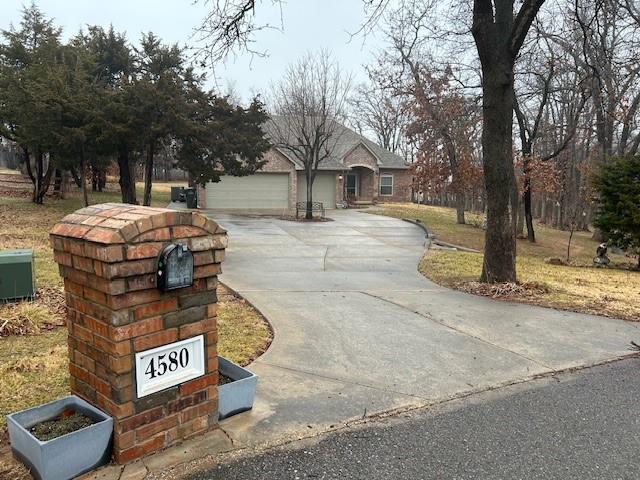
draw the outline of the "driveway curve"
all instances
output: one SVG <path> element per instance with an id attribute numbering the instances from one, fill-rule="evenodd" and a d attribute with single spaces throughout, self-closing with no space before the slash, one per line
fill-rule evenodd
<path id="1" fill-rule="evenodd" d="M 353 420 L 383 412 L 426 405 L 494 387 L 527 380 L 541 374 L 599 363 L 631 354 L 628 342 L 640 339 L 638 325 L 624 321 L 493 300 L 446 289 L 429 281 L 416 270 L 424 249 L 424 233 L 416 226 L 397 219 L 350 210 L 330 212 L 334 222 L 306 223 L 261 217 L 247 217 L 208 213 L 229 231 L 229 243 L 221 280 L 242 295 L 266 316 L 276 332 L 272 346 L 250 368 L 260 376 L 257 400 L 253 411 L 222 421 L 222 427 L 237 444 L 253 445 L 280 441 L 338 427 Z"/>

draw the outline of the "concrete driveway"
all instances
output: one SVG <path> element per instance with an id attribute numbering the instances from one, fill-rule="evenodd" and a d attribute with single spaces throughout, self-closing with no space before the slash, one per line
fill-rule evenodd
<path id="1" fill-rule="evenodd" d="M 424 235 L 421 229 L 400 220 L 351 210 L 331 212 L 332 223 L 300 223 L 268 218 L 253 218 L 211 213 L 212 217 L 229 230 L 229 245 L 221 279 L 259 309 L 271 323 L 276 333 L 272 346 L 250 368 L 260 376 L 257 401 L 253 411 L 222 421 L 222 427 L 238 445 L 270 443 L 338 427 L 352 420 L 387 411 L 425 405 L 493 387 L 526 380 L 537 375 L 579 366 L 591 365 L 630 354 L 629 341 L 640 339 L 637 325 L 622 321 L 497 301 L 456 292 L 435 285 L 416 271 L 423 252 Z"/>

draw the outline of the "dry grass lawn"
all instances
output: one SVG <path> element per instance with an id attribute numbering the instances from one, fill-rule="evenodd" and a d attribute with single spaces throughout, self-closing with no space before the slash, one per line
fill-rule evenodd
<path id="1" fill-rule="evenodd" d="M 610 255 L 612 266 L 608 268 L 596 268 L 591 265 L 598 242 L 592 241 L 590 232 L 574 232 L 569 265 L 552 265 L 544 262 L 545 258 L 552 257 L 566 258 L 569 232 L 553 229 L 543 225 L 536 224 L 536 244 L 531 244 L 525 239 L 519 239 L 517 247 L 517 264 L 518 280 L 527 287 L 513 295 L 480 288 L 475 283 L 480 276 L 482 265 L 482 255 L 473 253 L 430 250 L 421 261 L 419 268 L 424 275 L 442 285 L 506 299 L 547 306 L 574 311 L 597 314 L 640 322 L 640 272 L 629 270 L 636 260 L 620 255 Z M 420 219 L 440 240 L 473 249 L 482 250 L 484 246 L 484 231 L 476 226 L 456 224 L 455 210 L 448 208 L 409 204 L 382 205 L 376 213 L 401 218 Z M 475 214 L 467 214 L 467 222 L 479 224 L 481 219 Z"/>
<path id="2" fill-rule="evenodd" d="M 23 302 L 0 305 L 0 478 L 30 478 L 25 470 L 12 460 L 7 446 L 5 414 L 18 411 L 68 394 L 68 382 L 66 328 L 60 325 L 64 317 L 62 283 L 48 241 L 48 232 L 59 219 L 82 206 L 79 197 L 62 200 L 46 199 L 45 205 L 34 205 L 28 199 L 0 196 L 0 249 L 19 248 L 33 248 L 36 262 L 36 274 L 39 297 L 33 302 Z M 221 286 L 218 291 L 219 297 L 219 354 L 245 366 L 267 349 L 272 336 L 270 327 L 262 316 L 246 302 Z M 168 203 L 171 184 L 154 183 L 153 206 L 164 206 Z M 90 195 L 91 203 L 119 202 L 119 193 L 112 187 L 111 191 Z"/>
<path id="3" fill-rule="evenodd" d="M 242 298 L 227 289 L 223 285 L 218 288 L 219 307 L 218 312 L 218 333 L 219 337 L 218 348 L 219 354 L 241 365 L 247 365 L 260 355 L 265 352 L 272 340 L 272 333 L 271 328 L 262 315 Z"/>

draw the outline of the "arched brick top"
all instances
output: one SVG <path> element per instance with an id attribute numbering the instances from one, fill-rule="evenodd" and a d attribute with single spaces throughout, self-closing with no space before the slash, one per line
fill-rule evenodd
<path id="1" fill-rule="evenodd" d="M 358 167 L 367 169 L 372 171 L 376 173 L 377 169 L 370 165 L 364 164 L 348 164 L 349 168 L 358 168 Z"/>
<path id="2" fill-rule="evenodd" d="M 164 239 L 195 237 L 226 233 L 226 231 L 215 222 L 199 213 L 188 211 L 178 211 L 162 208 L 145 207 L 136 205 L 113 203 L 106 203 L 83 208 L 64 217 L 50 232 L 52 236 L 71 238 L 106 245 L 144 242 Z M 166 231 L 166 235 L 158 234 Z"/>
<path id="3" fill-rule="evenodd" d="M 360 143 L 344 156 L 344 164 L 348 167 L 365 167 L 377 172 L 379 167 L 377 159 L 364 144 Z"/>

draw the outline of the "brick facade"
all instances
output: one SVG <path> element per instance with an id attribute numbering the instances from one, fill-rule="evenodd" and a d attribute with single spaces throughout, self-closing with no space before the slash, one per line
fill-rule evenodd
<path id="1" fill-rule="evenodd" d="M 402 170 L 396 169 L 381 169 L 379 175 L 389 174 L 393 175 L 393 195 L 389 196 L 383 195 L 385 196 L 379 195 L 379 186 L 378 189 L 378 196 L 377 200 L 382 203 L 387 202 L 409 202 L 411 199 L 411 195 L 413 178 L 410 170 L 406 169 Z"/>
<path id="2" fill-rule="evenodd" d="M 189 437 L 217 427 L 218 415 L 217 316 L 216 289 L 227 240 L 226 232 L 213 221 L 197 213 L 119 204 L 103 204 L 85 208 L 65 217 L 52 229 L 50 237 L 55 259 L 64 280 L 68 319 L 71 391 L 114 417 L 114 458 L 119 463 L 125 463 L 149 453 L 169 446 Z M 140 399 L 136 395 L 134 353 L 202 334 L 206 340 L 206 375 Z M 187 244 L 194 255 L 194 285 L 164 293 L 155 287 L 158 254 L 169 241 Z"/>
<path id="3" fill-rule="evenodd" d="M 359 144 L 344 156 L 344 162 L 345 166 L 358 175 L 359 189 L 359 193 L 357 200 L 372 202 L 376 200 L 378 184 L 378 161 L 371 151 L 362 144 Z"/>
<path id="4" fill-rule="evenodd" d="M 344 163 L 346 167 L 361 166 L 367 167 L 371 170 L 375 172 L 377 171 L 379 166 L 376 158 L 363 144 L 359 144 L 344 156 Z"/>
<path id="5" fill-rule="evenodd" d="M 408 202 L 411 198 L 411 191 L 412 177 L 408 169 L 392 169 L 381 167 L 376 157 L 364 144 L 360 143 L 347 153 L 344 158 L 344 169 L 331 170 L 336 176 L 336 203 L 343 202 L 344 180 L 337 179 L 339 175 L 346 175 L 349 171 L 358 173 L 359 177 L 360 193 L 358 199 L 375 202 Z M 264 155 L 267 162 L 260 171 L 265 172 L 289 172 L 289 187 L 288 196 L 290 213 L 295 211 L 295 204 L 298 193 L 298 188 L 305 188 L 304 182 L 300 183 L 300 178 L 304 179 L 304 175 L 299 175 L 294 164 L 279 150 L 272 148 Z M 390 173 L 394 175 L 394 191 L 392 196 L 379 196 L 379 177 L 381 173 Z M 198 208 L 206 208 L 205 189 L 199 185 L 198 190 Z"/>
<path id="6" fill-rule="evenodd" d="M 405 202 L 410 201 L 411 197 L 412 176 L 409 169 L 392 169 L 381 167 L 378 163 L 376 157 L 364 145 L 360 144 L 345 156 L 344 161 L 345 165 L 351 168 L 351 171 L 359 173 L 360 191 L 359 200 L 378 202 Z M 390 174 L 394 176 L 393 185 L 393 195 L 380 195 L 380 176 L 386 174 Z"/>

